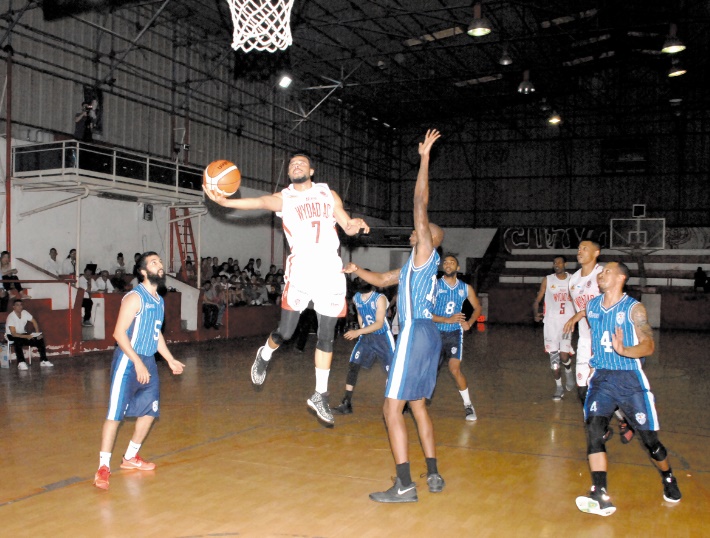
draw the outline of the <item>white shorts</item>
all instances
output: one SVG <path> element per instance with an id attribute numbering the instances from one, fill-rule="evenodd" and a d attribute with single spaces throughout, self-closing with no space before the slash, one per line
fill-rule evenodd
<path id="1" fill-rule="evenodd" d="M 312 256 L 291 254 L 287 260 L 284 277 L 285 283 L 282 299 L 282 308 L 300 312 L 307 308 L 309 302 L 313 300 L 315 312 L 330 317 L 344 317 L 347 311 L 346 298 L 346 282 L 342 261 L 339 256 Z"/>
<path id="2" fill-rule="evenodd" d="M 563 327 L 567 320 L 558 318 L 553 318 L 544 321 L 544 337 L 545 351 L 548 353 L 558 351 L 568 353 L 573 352 L 572 348 L 570 334 L 567 339 L 563 337 Z"/>

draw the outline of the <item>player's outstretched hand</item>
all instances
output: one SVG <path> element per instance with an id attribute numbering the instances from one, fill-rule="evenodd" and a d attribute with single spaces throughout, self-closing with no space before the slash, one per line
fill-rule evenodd
<path id="1" fill-rule="evenodd" d="M 426 132 L 425 138 L 423 142 L 419 143 L 418 151 L 420 155 L 428 155 L 434 142 L 442 136 L 439 131 L 435 129 L 431 129 Z"/>
<path id="2" fill-rule="evenodd" d="M 622 356 L 626 356 L 625 351 L 625 347 L 623 344 L 623 331 L 621 327 L 617 327 L 615 332 L 612 336 L 612 347 L 616 353 Z"/>
<path id="3" fill-rule="evenodd" d="M 215 190 L 207 188 L 207 186 L 203 185 L 203 190 L 209 199 L 210 199 L 214 202 L 220 205 L 224 205 L 227 200 L 226 196 L 220 191 Z"/>
<path id="4" fill-rule="evenodd" d="M 344 339 L 349 340 L 353 340 L 359 337 L 359 334 L 357 330 L 350 330 L 343 334 Z"/>
<path id="5" fill-rule="evenodd" d="M 172 371 L 173 375 L 178 375 L 182 373 L 184 369 L 185 365 L 185 364 L 179 361 L 173 359 L 172 361 L 168 361 L 168 364 Z"/>
<path id="6" fill-rule="evenodd" d="M 343 273 L 348 274 L 356 272 L 359 268 L 355 263 L 351 262 L 349 262 L 342 271 Z"/>
<path id="7" fill-rule="evenodd" d="M 370 228 L 365 221 L 361 218 L 351 218 L 347 223 L 346 233 L 352 234 L 361 233 L 369 234 Z"/>

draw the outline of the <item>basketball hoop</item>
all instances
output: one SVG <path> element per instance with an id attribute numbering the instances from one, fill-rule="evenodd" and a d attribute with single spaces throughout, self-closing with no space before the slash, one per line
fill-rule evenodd
<path id="1" fill-rule="evenodd" d="M 234 28 L 232 49 L 247 52 L 253 50 L 273 52 L 285 49 L 293 43 L 290 27 L 290 16 L 294 0 L 228 0 Z"/>

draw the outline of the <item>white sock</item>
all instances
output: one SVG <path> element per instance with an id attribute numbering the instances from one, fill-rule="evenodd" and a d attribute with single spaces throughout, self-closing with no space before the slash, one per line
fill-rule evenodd
<path id="1" fill-rule="evenodd" d="M 555 381 L 557 386 L 561 386 L 562 384 L 562 379 L 560 378 L 561 379 L 556 379 Z"/>
<path id="2" fill-rule="evenodd" d="M 269 340 L 267 340 L 261 352 L 261 359 L 267 362 L 270 360 L 275 349 L 272 349 L 269 345 Z"/>
<path id="3" fill-rule="evenodd" d="M 141 444 L 137 444 L 131 441 L 130 441 L 124 457 L 127 460 L 134 458 L 137 454 L 141 446 Z"/>
<path id="4" fill-rule="evenodd" d="M 315 368 L 316 378 L 316 386 L 315 391 L 322 394 L 328 392 L 328 382 L 330 369 L 323 369 Z"/>
<path id="5" fill-rule="evenodd" d="M 110 470 L 110 461 L 112 453 L 110 452 L 100 452 L 100 461 L 99 468 L 102 466 L 107 466 Z"/>
<path id="6" fill-rule="evenodd" d="M 467 388 L 459 392 L 463 400 L 464 406 L 472 405 L 471 400 L 469 394 L 469 389 Z"/>

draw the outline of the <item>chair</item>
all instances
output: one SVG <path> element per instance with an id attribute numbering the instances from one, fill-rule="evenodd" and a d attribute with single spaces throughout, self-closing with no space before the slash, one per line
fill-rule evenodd
<path id="1" fill-rule="evenodd" d="M 10 342 L 5 332 L 5 323 L 0 323 L 0 329 L 3 335 L 1 344 L 3 349 L 2 351 L 7 354 L 9 360 L 16 360 L 16 354 L 12 351 L 11 346 L 18 345 L 18 342 Z M 28 364 L 31 365 L 33 352 L 32 354 L 33 345 L 27 344 L 28 350 L 26 357 Z"/>

